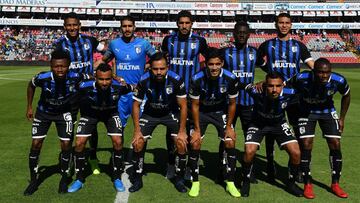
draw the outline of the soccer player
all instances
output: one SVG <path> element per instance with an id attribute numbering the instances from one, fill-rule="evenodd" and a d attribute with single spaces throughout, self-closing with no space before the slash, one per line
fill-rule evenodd
<path id="1" fill-rule="evenodd" d="M 235 41 L 234 46 L 230 47 L 224 49 L 224 67 L 235 75 L 240 83 L 249 84 L 254 82 L 255 65 L 263 64 L 263 58 L 257 59 L 257 49 L 246 44 L 250 35 L 250 30 L 249 25 L 245 22 L 237 22 L 234 27 L 233 34 Z M 235 118 L 234 116 L 233 124 L 235 127 L 237 118 L 238 116 L 241 120 L 241 124 L 244 135 L 244 138 L 246 138 L 246 133 L 251 120 L 251 118 L 254 102 L 251 96 L 245 90 L 242 89 L 239 91 L 239 95 L 236 101 L 237 104 Z M 253 173 L 252 172 L 251 183 L 258 183 Z M 220 154 L 222 154 L 223 146 L 220 146 L 219 149 Z M 220 143 L 223 145 L 223 142 Z"/>
<path id="2" fill-rule="evenodd" d="M 340 188 L 339 183 L 342 167 L 342 156 L 340 144 L 341 134 L 343 132 L 345 117 L 350 104 L 350 88 L 345 78 L 341 75 L 332 71 L 330 62 L 324 58 L 320 58 L 315 61 L 315 66 L 313 71 L 305 71 L 293 78 L 292 83 L 294 87 L 300 94 L 300 102 L 303 108 L 301 117 L 299 119 L 299 138 L 302 143 L 301 162 L 302 172 L 304 176 L 304 197 L 311 199 L 315 198 L 312 185 L 312 181 L 310 173 L 311 153 L 313 145 L 313 139 L 315 136 L 315 130 L 316 124 L 318 121 L 324 137 L 327 141 L 330 152 L 329 155 L 329 159 L 332 172 L 332 178 L 331 189 L 334 194 L 342 198 L 347 198 L 349 195 Z M 340 119 L 338 116 L 334 106 L 333 95 L 337 92 L 342 93 L 341 104 Z"/>
<path id="3" fill-rule="evenodd" d="M 67 52 L 63 52 L 59 50 L 54 50 L 51 55 L 51 71 L 43 72 L 36 75 L 29 83 L 27 90 L 27 109 L 26 116 L 29 121 L 33 121 L 32 126 L 32 143 L 29 155 L 30 183 L 24 192 L 24 195 L 32 195 L 38 188 L 38 165 L 41 147 L 52 122 L 56 124 L 57 131 L 60 142 L 61 152 L 59 158 L 62 179 L 60 180 L 58 193 L 67 193 L 67 177 L 69 170 L 69 164 L 71 157 L 71 137 L 73 130 L 73 121 L 71 115 L 71 107 L 70 102 L 76 93 L 76 89 L 82 79 L 86 78 L 89 76 L 77 73 L 69 72 L 70 58 Z M 35 116 L 34 115 L 32 105 L 36 87 L 41 88 L 41 93 Z"/>
<path id="4" fill-rule="evenodd" d="M 284 88 L 284 80 L 281 74 L 275 72 L 267 73 L 264 85 L 265 90 L 262 92 L 258 92 L 255 86 L 250 84 L 245 89 L 253 98 L 255 100 L 254 105 L 254 111 L 251 124 L 249 126 L 246 137 L 245 144 L 245 153 L 242 161 L 243 173 L 243 181 L 241 191 L 242 196 L 245 197 L 249 196 L 250 188 L 250 178 L 253 166 L 252 162 L 264 136 L 270 136 L 276 140 L 281 149 L 286 150 L 289 155 L 289 180 L 287 184 L 288 189 L 296 196 L 302 196 L 303 192 L 295 183 L 295 176 L 297 175 L 300 162 L 300 150 L 296 139 L 286 120 L 285 113 L 285 109 L 296 92 L 292 89 Z"/>
<path id="5" fill-rule="evenodd" d="M 84 151 L 86 143 L 91 134 L 97 126 L 97 122 L 103 122 L 107 129 L 107 133 L 111 140 L 113 145 L 113 149 L 111 158 L 113 171 L 112 178 L 116 190 L 120 192 L 125 191 L 121 178 L 123 170 L 122 136 L 122 128 L 120 119 L 118 113 L 118 101 L 122 95 L 132 91 L 132 87 L 129 85 L 124 85 L 113 79 L 112 74 L 112 68 L 107 64 L 100 64 L 97 68 L 95 74 L 95 79 L 82 82 L 80 85 L 79 91 L 82 98 L 80 104 L 80 112 L 81 116 L 77 130 L 76 137 L 76 144 L 74 152 L 76 179 L 72 185 L 68 188 L 68 192 L 75 192 L 82 188 L 85 180 L 84 172 L 85 166 L 85 153 Z"/>
<path id="6" fill-rule="evenodd" d="M 300 72 L 300 60 L 307 64 L 307 65 L 311 70 L 314 66 L 314 62 L 307 48 L 303 43 L 291 38 L 290 33 L 292 25 L 291 16 L 287 13 L 280 13 L 276 18 L 275 25 L 277 32 L 277 37 L 266 41 L 260 45 L 259 49 L 258 58 L 260 59 L 264 58 L 266 62 L 261 67 L 267 74 L 275 71 L 282 74 L 285 82 Z M 274 154 L 273 156 L 274 146 L 274 140 L 270 137 L 266 137 L 265 142 L 266 142 L 267 166 L 268 178 L 271 183 L 274 179 L 275 175 Z M 296 129 L 299 111 L 298 102 L 295 98 L 291 104 L 289 104 L 287 109 L 286 109 L 290 124 Z"/>
<path id="7" fill-rule="evenodd" d="M 142 38 L 138 38 L 134 35 L 136 27 L 134 18 L 130 16 L 126 16 L 120 20 L 121 24 L 120 27 L 121 28 L 122 36 L 111 41 L 107 50 L 102 59 L 103 62 L 108 62 L 115 58 L 116 69 L 115 76 L 119 81 L 121 77 L 128 84 L 135 85 L 139 82 L 141 75 L 143 75 L 146 62 L 146 56 L 150 57 L 157 51 L 151 46 L 150 42 Z M 123 128 L 125 128 L 127 124 L 127 120 L 132 111 L 133 95 L 132 91 L 126 95 L 122 96 L 119 101 L 118 107 L 120 118 Z"/>
<path id="8" fill-rule="evenodd" d="M 162 124 L 166 126 L 170 131 L 173 140 L 176 145 L 176 151 L 177 161 L 175 165 L 176 169 L 175 188 L 180 192 L 185 193 L 187 190 L 183 182 L 183 177 L 186 163 L 187 139 L 186 128 L 187 106 L 185 86 L 180 76 L 169 70 L 168 71 L 167 58 L 163 53 L 159 52 L 151 57 L 150 62 L 150 70 L 141 77 L 134 94 L 133 111 L 132 116 L 134 124 L 133 146 L 134 150 L 134 157 L 136 161 L 133 185 L 129 188 L 129 192 L 135 192 L 142 188 L 143 184 L 142 179 L 142 175 L 145 149 L 147 140 L 150 139 L 153 131 L 157 125 Z M 146 96 L 147 99 L 143 113 L 140 118 L 140 105 Z"/>
<path id="9" fill-rule="evenodd" d="M 191 134 L 190 143 L 191 147 L 189 151 L 189 163 L 193 180 L 189 196 L 196 197 L 199 195 L 200 188 L 198 163 L 202 140 L 207 127 L 209 124 L 213 124 L 216 128 L 218 133 L 218 137 L 224 142 L 225 150 L 224 154 L 226 162 L 226 190 L 234 197 L 241 197 L 234 183 L 235 178 L 236 158 L 235 145 L 236 135 L 232 125 L 236 109 L 236 98 L 238 95 L 238 83 L 235 75 L 227 70 L 223 69 L 224 61 L 221 51 L 217 49 L 210 49 L 206 59 L 206 68 L 203 70 L 197 73 L 192 77 L 191 84 L 189 91 L 189 95 L 191 99 L 192 115 L 194 127 Z"/>
<path id="10" fill-rule="evenodd" d="M 103 42 L 99 42 L 96 38 L 89 36 L 80 33 L 81 27 L 81 23 L 79 17 L 76 13 L 72 12 L 67 14 L 64 19 L 64 29 L 66 32 L 66 34 L 56 41 L 54 45 L 54 49 L 59 50 L 68 51 L 70 55 L 70 59 L 71 61 L 69 69 L 70 72 L 79 73 L 85 73 L 90 75 L 94 75 L 93 60 L 93 54 L 96 50 L 98 51 L 102 51 L 105 49 L 105 45 Z M 90 141 L 90 151 L 89 162 L 92 168 L 93 174 L 101 174 L 98 166 L 98 160 L 96 155 L 96 151 L 98 143 L 98 138 L 97 131 L 96 128 L 92 135 Z M 78 98 L 76 99 L 74 98 L 72 110 L 73 122 L 75 124 L 79 108 Z"/>
<path id="11" fill-rule="evenodd" d="M 190 12 L 183 10 L 178 13 L 177 18 L 177 24 L 178 30 L 170 35 L 164 38 L 162 44 L 162 51 L 167 53 L 168 57 L 169 69 L 179 75 L 183 80 L 185 84 L 186 93 L 189 88 L 191 78 L 194 74 L 200 70 L 200 66 L 199 55 L 201 54 L 205 57 L 207 50 L 207 44 L 205 38 L 204 38 L 193 33 L 192 34 L 193 18 Z M 168 168 L 166 176 L 169 180 L 173 177 L 174 173 L 175 156 L 174 155 L 174 142 L 173 144 L 168 128 L 167 130 L 167 145 L 169 158 L 168 163 Z"/>

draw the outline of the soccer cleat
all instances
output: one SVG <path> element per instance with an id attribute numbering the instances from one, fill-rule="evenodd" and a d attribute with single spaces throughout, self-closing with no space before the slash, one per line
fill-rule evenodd
<path id="1" fill-rule="evenodd" d="M 66 176 L 62 176 L 62 177 L 59 183 L 58 193 L 60 194 L 64 194 L 67 193 L 68 190 L 67 185 L 67 178 Z"/>
<path id="2" fill-rule="evenodd" d="M 119 179 L 115 179 L 114 181 L 114 185 L 115 189 L 119 192 L 124 192 L 125 190 L 125 188 L 122 181 Z"/>
<path id="3" fill-rule="evenodd" d="M 68 188 L 68 192 L 71 193 L 77 192 L 79 190 L 83 187 L 83 183 L 79 180 L 75 180 L 72 185 Z"/>
<path id="4" fill-rule="evenodd" d="M 243 182 L 241 189 L 241 196 L 243 197 L 247 197 L 249 196 L 250 188 L 250 180 L 246 178 Z"/>
<path id="5" fill-rule="evenodd" d="M 36 190 L 37 192 L 38 187 L 38 183 L 36 179 L 35 180 L 31 180 L 29 184 L 25 190 L 24 192 L 24 196 L 28 196 L 32 195 Z"/>
<path id="6" fill-rule="evenodd" d="M 301 197 L 305 194 L 304 193 L 295 183 L 296 182 L 290 181 L 287 185 L 288 189 L 290 193 L 297 197 Z"/>
<path id="7" fill-rule="evenodd" d="M 178 192 L 182 193 L 186 193 L 187 191 L 187 189 L 185 185 L 184 186 L 184 182 L 183 180 L 179 178 L 180 179 L 176 180 L 175 185 L 174 185 Z"/>
<path id="8" fill-rule="evenodd" d="M 304 187 L 304 197 L 308 199 L 314 199 L 315 197 L 315 195 L 313 191 L 313 187 L 311 183 L 307 183 L 309 184 L 305 184 Z"/>
<path id="9" fill-rule="evenodd" d="M 340 188 L 339 183 L 335 183 L 331 185 L 331 189 L 333 193 L 337 196 L 341 198 L 347 198 L 348 196 L 348 194 Z"/>
<path id="10" fill-rule="evenodd" d="M 167 179 L 171 179 L 175 177 L 175 165 L 168 164 L 167 167 L 166 177 Z"/>
<path id="11" fill-rule="evenodd" d="M 190 167 L 186 167 L 186 168 L 184 176 L 184 180 L 191 181 L 192 181 L 192 178 L 191 171 Z"/>
<path id="12" fill-rule="evenodd" d="M 94 175 L 96 175 L 100 174 L 100 169 L 98 163 L 99 161 L 96 159 L 89 159 L 88 162 L 90 164 L 91 170 L 92 171 Z"/>
<path id="13" fill-rule="evenodd" d="M 132 193 L 137 191 L 141 189 L 143 186 L 142 178 L 141 175 L 137 174 L 133 176 L 135 177 L 134 178 L 132 186 L 129 188 L 129 192 L 133 192 Z"/>
<path id="14" fill-rule="evenodd" d="M 188 192 L 189 196 L 193 197 L 197 197 L 199 195 L 200 187 L 200 182 L 198 181 L 194 181 L 196 182 L 192 182 L 192 186 L 189 193 Z"/>
<path id="15" fill-rule="evenodd" d="M 234 183 L 235 182 L 226 182 L 226 191 L 230 193 L 231 196 L 236 197 L 241 197 L 241 195 L 237 189 Z"/>

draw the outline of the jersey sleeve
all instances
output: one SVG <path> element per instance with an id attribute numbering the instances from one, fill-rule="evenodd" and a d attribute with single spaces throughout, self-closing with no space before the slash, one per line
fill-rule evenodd
<path id="1" fill-rule="evenodd" d="M 142 102 L 145 96 L 146 88 L 145 86 L 144 88 L 144 85 L 142 81 L 140 81 L 137 85 L 135 89 L 134 88 L 133 99 L 139 102 Z"/>
<path id="2" fill-rule="evenodd" d="M 229 87 L 228 96 L 230 98 L 234 98 L 238 97 L 239 89 L 239 84 L 237 80 L 236 79 L 232 79 L 229 83 Z"/>
<path id="3" fill-rule="evenodd" d="M 193 99 L 200 99 L 200 83 L 198 81 L 194 81 L 194 79 L 192 78 L 190 83 L 189 94 L 190 98 Z"/>
<path id="4" fill-rule="evenodd" d="M 350 91 L 350 87 L 345 78 L 344 77 L 342 81 L 338 83 L 338 89 L 339 93 L 343 95 L 343 96 L 347 95 Z"/>
<path id="5" fill-rule="evenodd" d="M 109 60 L 107 61 L 111 61 L 114 57 L 114 43 L 112 40 L 109 44 L 108 48 L 105 53 L 104 56 L 105 57 Z"/>
<path id="6" fill-rule="evenodd" d="M 43 82 L 41 81 L 43 80 L 39 79 L 39 77 L 40 73 L 36 75 L 32 78 L 31 82 L 33 87 L 41 87 Z"/>
<path id="7" fill-rule="evenodd" d="M 309 51 L 307 48 L 303 43 L 299 42 L 300 51 L 301 55 L 301 60 L 305 63 L 311 60 L 313 60 Z"/>
<path id="8" fill-rule="evenodd" d="M 177 80 L 176 89 L 176 96 L 179 98 L 186 98 L 186 95 L 185 84 L 181 78 L 178 82 Z"/>
<path id="9" fill-rule="evenodd" d="M 255 97 L 259 94 L 257 90 L 256 91 L 256 86 L 253 84 L 249 84 L 245 87 L 245 91 L 251 95 L 253 97 Z"/>
<path id="10" fill-rule="evenodd" d="M 267 62 L 263 59 L 266 58 L 268 54 L 267 53 L 267 49 L 268 41 L 266 41 L 262 43 L 259 47 L 257 51 L 257 57 L 256 55 L 257 59 L 256 58 L 257 62 L 256 63 L 264 72 L 268 72 L 269 70 L 267 68 L 266 64 Z"/>
<path id="11" fill-rule="evenodd" d="M 93 47 L 98 51 L 104 51 L 105 46 L 104 44 L 99 42 L 95 37 L 90 37 L 90 41 L 91 41 Z"/>
<path id="12" fill-rule="evenodd" d="M 145 43 L 145 47 L 146 55 L 150 57 L 154 54 L 156 53 L 156 52 L 155 48 L 151 45 L 149 41 L 146 40 Z"/>
<path id="13" fill-rule="evenodd" d="M 168 53 L 168 42 L 169 36 L 166 36 L 163 40 L 161 48 L 161 51 L 165 53 Z"/>

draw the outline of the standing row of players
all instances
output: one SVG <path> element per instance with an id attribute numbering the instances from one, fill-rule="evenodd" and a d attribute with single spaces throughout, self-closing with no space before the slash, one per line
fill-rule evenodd
<path id="1" fill-rule="evenodd" d="M 344 77 L 331 71 L 331 65 L 325 58 L 318 59 L 315 64 L 304 44 L 290 38 L 291 18 L 287 13 L 279 14 L 275 23 L 278 33 L 277 37 L 262 44 L 258 50 L 248 45 L 249 27 L 246 23 L 236 23 L 234 30 L 235 45 L 222 51 L 208 48 L 205 39 L 190 32 L 193 24 L 191 13 L 182 10 L 177 18 L 178 32 L 164 38 L 162 46 L 162 53 L 156 53 L 147 41 L 134 36 L 135 22 L 131 17 L 126 17 L 121 20 L 122 37 L 111 41 L 103 58 L 96 66 L 95 79 L 89 79 L 93 73 L 92 53 L 95 49 L 103 50 L 105 46 L 93 38 L 80 34 L 80 20 L 73 12 L 64 19 L 64 27 L 67 33 L 58 43 L 52 55 L 50 72 L 41 73 L 34 77 L 28 88 L 28 102 L 27 117 L 33 120 L 33 139 L 29 157 L 31 181 L 23 194 L 30 195 L 38 188 L 37 172 L 38 162 L 41 146 L 52 120 L 56 123 L 61 143 L 60 163 L 62 176 L 59 186 L 59 193 L 75 192 L 82 188 L 84 183 L 85 154 L 84 150 L 87 138 L 96 135 L 96 124 L 100 121 L 104 122 L 113 143 L 112 162 L 114 187 L 119 191 L 125 191 L 121 178 L 124 158 L 122 148 L 124 127 L 131 112 L 134 122 L 133 149 L 134 174 L 129 192 L 135 192 L 142 188 L 143 163 L 146 144 L 156 126 L 161 123 L 167 126 L 167 143 L 169 154 L 169 169 L 175 168 L 175 187 L 180 192 L 188 192 L 183 180 L 186 164 L 191 169 L 192 185 L 188 195 L 195 197 L 199 195 L 200 188 L 198 163 L 202 141 L 208 124 L 214 124 L 221 140 L 219 147 L 219 162 L 223 172 L 227 190 L 233 197 L 248 196 L 250 191 L 250 180 L 256 181 L 252 174 L 254 156 L 264 135 L 267 143 L 268 173 L 270 179 L 274 178 L 273 144 L 275 139 L 281 148 L 286 150 L 290 155 L 288 188 L 295 195 L 314 199 L 310 173 L 311 149 L 317 120 L 329 145 L 332 171 L 332 180 L 331 189 L 338 197 L 347 197 L 346 193 L 338 186 L 342 165 L 340 142 L 345 116 L 350 103 L 350 89 Z M 240 194 L 235 185 L 236 154 L 235 150 L 236 134 L 233 128 L 237 117 L 240 117 L 245 139 L 245 154 L 241 161 L 244 176 Z M 75 160 L 76 181 L 67 189 L 67 177 L 72 152 Z M 32 112 L 32 101 L 36 86 L 43 88 L 35 117 Z M 267 74 L 264 82 L 253 85 L 256 65 L 261 67 Z M 338 90 L 342 95 L 340 118 L 338 118 L 333 103 L 332 97 Z M 71 151 L 73 135 L 73 125 L 75 118 L 79 105 L 81 117 L 77 128 L 75 149 Z M 304 178 L 304 192 L 294 183 L 300 167 Z M 199 54 L 206 56 L 206 67 L 200 70 Z M 300 64 L 301 60 L 313 70 L 300 73 Z M 106 63 L 115 57 L 116 71 L 112 71 Z M 144 73 L 146 55 L 150 57 L 148 72 Z M 90 155 L 90 159 L 96 163 L 96 138 L 93 145 L 95 155 Z M 294 128 L 296 137 L 287 123 L 284 111 L 286 111 L 290 123 Z M 140 115 L 140 105 L 145 99 L 145 109 Z M 299 111 L 299 104 L 306 108 Z M 95 165 L 94 174 L 98 173 Z M 171 170 L 166 174 L 171 176 Z"/>

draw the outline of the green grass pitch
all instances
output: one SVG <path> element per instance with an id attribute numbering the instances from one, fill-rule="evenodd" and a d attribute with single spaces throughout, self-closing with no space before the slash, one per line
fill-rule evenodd
<path id="1" fill-rule="evenodd" d="M 27 185 L 29 177 L 28 166 L 28 156 L 31 139 L 31 123 L 25 119 L 26 101 L 26 87 L 31 77 L 39 71 L 48 70 L 48 67 L 0 67 L 0 127 L 0 166 L 0 202 L 114 202 L 116 193 L 108 173 L 87 176 L 85 187 L 75 194 L 58 195 L 57 190 L 60 175 L 56 173 L 58 160 L 59 144 L 54 125 L 51 127 L 41 152 L 40 161 L 40 170 L 44 180 L 37 191 L 30 197 L 24 197 L 23 192 Z M 277 150 L 275 156 L 278 172 L 277 185 L 270 185 L 265 180 L 265 171 L 264 146 L 259 152 L 255 162 L 257 176 L 260 184 L 252 185 L 250 197 L 237 199 L 233 198 L 225 192 L 224 188 L 214 183 L 217 171 L 216 165 L 218 140 L 213 125 L 208 128 L 202 149 L 201 155 L 203 162 L 200 169 L 201 190 L 198 199 L 191 198 L 186 194 L 181 194 L 176 191 L 171 182 L 164 178 L 167 158 L 165 147 L 165 130 L 162 125 L 156 129 L 148 145 L 145 169 L 148 175 L 143 178 L 144 186 L 142 190 L 129 196 L 129 202 L 237 202 L 241 201 L 250 202 L 305 202 L 307 199 L 294 197 L 284 190 L 283 182 L 287 175 L 286 167 L 288 158 L 285 152 Z M 342 138 L 343 166 L 343 175 L 341 179 L 341 184 L 345 191 L 349 193 L 349 198 L 345 200 L 340 199 L 329 192 L 330 176 L 330 171 L 326 141 L 322 138 L 319 130 L 317 131 L 313 150 L 312 173 L 314 180 L 314 189 L 316 196 L 315 202 L 360 202 L 360 196 L 358 187 L 360 180 L 360 156 L 360 138 L 357 134 L 360 130 L 360 99 L 360 69 L 334 69 L 346 77 L 351 87 L 352 98 L 350 107 L 345 123 L 345 131 Z M 106 135 L 103 125 L 99 124 L 99 150 L 98 155 L 102 169 L 106 169 L 110 156 L 111 141 Z M 243 136 L 238 122 L 236 128 L 238 139 L 236 146 L 240 156 L 243 151 Z M 132 124 L 130 120 L 125 132 L 125 146 L 129 147 L 132 135 Z M 257 80 L 264 75 L 261 70 L 256 69 Z M 339 95 L 335 97 L 337 110 L 339 110 Z M 34 103 L 35 108 L 39 93 L 38 89 Z M 238 169 L 237 180 L 239 180 L 240 174 Z M 241 167 L 238 161 L 237 168 Z"/>

